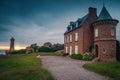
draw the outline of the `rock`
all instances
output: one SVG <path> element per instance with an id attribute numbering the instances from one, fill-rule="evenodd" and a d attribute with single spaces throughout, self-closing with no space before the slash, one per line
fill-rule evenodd
<path id="1" fill-rule="evenodd" d="M 37 55 L 39 56 L 35 56 L 38 58 L 40 58 L 40 55 Z"/>

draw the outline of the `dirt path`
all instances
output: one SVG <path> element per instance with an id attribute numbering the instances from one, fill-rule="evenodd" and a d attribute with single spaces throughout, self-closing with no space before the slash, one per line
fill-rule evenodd
<path id="1" fill-rule="evenodd" d="M 91 72 L 87 70 L 82 67 L 83 64 L 86 63 L 85 61 L 75 60 L 69 58 L 69 57 L 53 56 L 41 56 L 43 67 L 47 69 L 47 70 L 51 72 L 51 73 L 55 79 L 56 80 L 108 80 L 108 77 L 102 76 L 97 74 L 93 72 Z"/>

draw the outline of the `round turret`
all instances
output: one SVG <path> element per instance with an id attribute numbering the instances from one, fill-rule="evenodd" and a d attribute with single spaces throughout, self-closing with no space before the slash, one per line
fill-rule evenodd
<path id="1" fill-rule="evenodd" d="M 102 9 L 102 10 L 96 22 L 93 23 L 94 31 L 94 53 L 96 57 L 97 57 L 102 61 L 116 61 L 116 26 L 118 22 L 118 20 L 112 19 L 112 18 L 105 7 L 104 5 Z"/>

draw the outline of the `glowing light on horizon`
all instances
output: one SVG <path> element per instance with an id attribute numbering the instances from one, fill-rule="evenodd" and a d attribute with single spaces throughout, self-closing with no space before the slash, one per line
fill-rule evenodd
<path id="1" fill-rule="evenodd" d="M 15 46 L 15 50 L 25 49 L 27 47 L 25 46 L 17 46 L 19 45 Z M 10 47 L 8 46 L 0 46 L 0 50 L 9 50 Z"/>
<path id="2" fill-rule="evenodd" d="M 15 50 L 25 49 L 27 47 L 23 46 L 15 46 Z"/>

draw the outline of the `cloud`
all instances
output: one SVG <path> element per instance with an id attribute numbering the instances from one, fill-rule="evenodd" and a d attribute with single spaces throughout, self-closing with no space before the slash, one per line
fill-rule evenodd
<path id="1" fill-rule="evenodd" d="M 64 32 L 66 31 L 66 27 L 67 27 L 70 21 L 75 21 L 79 18 L 82 17 L 88 13 L 88 7 L 92 6 L 90 4 L 96 7 L 97 9 L 98 7 L 98 12 L 100 11 L 102 7 L 101 5 L 102 1 L 101 0 L 99 4 L 98 2 L 97 4 L 97 0 L 95 0 L 96 4 L 94 4 L 90 1 L 88 0 L 88 2 L 87 3 L 81 0 L 71 1 L 73 0 L 66 0 L 61 2 L 60 0 L 45 0 L 47 1 L 42 0 L 16 0 L 18 1 L 11 0 L 13 1 L 6 0 L 4 1 L 0 3 L 1 12 L 0 15 L 0 45 L 9 45 L 9 39 L 13 36 L 15 39 L 16 46 L 17 45 L 27 46 L 33 43 L 38 43 L 38 45 L 42 45 L 45 42 L 59 43 L 63 43 L 64 37 Z M 115 4 L 114 9 L 111 9 L 112 6 L 108 7 L 110 8 L 111 12 L 110 12 L 113 17 L 120 20 L 118 17 L 119 10 L 117 10 L 117 9 L 119 5 L 118 4 L 117 8 Z M 118 23 L 117 30 L 117 39 L 119 39 L 120 41 L 120 36 L 118 32 L 120 31 L 119 25 Z M 110 2 L 106 4 L 110 5 Z M 29 3 L 27 2 L 29 1 Z M 67 2 L 67 6 L 66 4 Z M 99 7 L 100 5 L 100 9 Z M 115 9 L 116 7 L 116 11 Z"/>
<path id="2" fill-rule="evenodd" d="M 7 32 L 3 32 L 6 34 L 2 34 L 6 37 L 4 38 L 8 37 L 10 37 L 9 38 L 13 36 L 15 38 L 16 44 L 17 45 L 22 44 L 20 45 L 26 44 L 24 45 L 29 45 L 33 43 L 39 43 L 37 44 L 41 45 L 45 42 L 49 41 L 53 43 L 58 42 L 63 43 L 63 36 L 64 30 L 59 28 L 59 25 L 58 27 L 54 27 L 50 28 L 46 26 L 42 26 L 37 24 L 33 21 L 29 20 L 25 21 L 27 20 L 17 18 L 13 18 L 12 23 L 13 21 L 14 25 L 5 25 L 6 27 L 8 26 L 9 31 Z M 7 38 L 6 42 L 7 41 L 10 39 Z"/>

